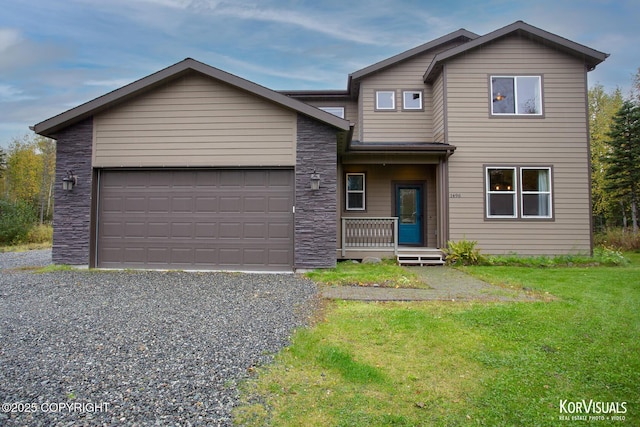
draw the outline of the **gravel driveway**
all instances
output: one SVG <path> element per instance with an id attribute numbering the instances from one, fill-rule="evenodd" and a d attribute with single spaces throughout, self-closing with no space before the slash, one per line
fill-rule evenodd
<path id="1" fill-rule="evenodd" d="M 64 271 L 40 274 L 11 268 L 25 264 L 24 259 L 14 254 L 0 254 L 0 404 L 0 425 L 231 425 L 230 411 L 238 399 L 238 382 L 247 376 L 253 367 L 269 361 L 272 355 L 286 345 L 292 329 L 305 323 L 313 311 L 318 289 L 313 283 L 294 275 L 213 273 Z M 34 266 L 50 263 L 50 251 L 24 253 Z"/>

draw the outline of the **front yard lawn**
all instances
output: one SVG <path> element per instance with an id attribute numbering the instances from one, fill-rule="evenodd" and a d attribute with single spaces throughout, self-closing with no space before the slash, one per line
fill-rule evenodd
<path id="1" fill-rule="evenodd" d="M 335 268 L 314 270 L 305 274 L 306 276 L 318 283 L 334 286 L 346 285 L 349 286 L 373 286 L 388 287 L 417 288 L 428 289 L 430 288 L 427 284 L 420 280 L 416 274 L 396 264 L 395 260 L 386 259 L 381 262 L 376 264 L 365 264 L 349 261 L 345 261 L 339 262 Z"/>
<path id="2" fill-rule="evenodd" d="M 640 425 L 640 254 L 630 254 L 631 264 L 623 267 L 575 267 L 550 269 L 527 267 L 468 267 L 465 271 L 496 284 L 515 285 L 553 294 L 559 298 L 548 302 L 499 303 L 459 302 L 385 303 L 329 302 L 316 324 L 295 334 L 291 346 L 279 354 L 273 364 L 258 370 L 258 375 L 245 384 L 245 404 L 236 409 L 236 422 L 243 425 L 318 426 L 424 425 L 549 426 L 565 425 L 571 416 L 603 417 L 605 421 L 570 421 L 570 425 Z M 582 403 L 601 402 L 600 407 L 616 408 L 622 413 L 566 413 Z"/>

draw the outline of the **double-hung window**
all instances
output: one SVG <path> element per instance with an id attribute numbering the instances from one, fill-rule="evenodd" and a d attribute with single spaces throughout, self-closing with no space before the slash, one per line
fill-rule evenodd
<path id="1" fill-rule="evenodd" d="M 550 168 L 529 168 L 522 167 L 520 170 L 521 194 L 521 210 L 523 218 L 551 218 L 551 172 Z"/>
<path id="2" fill-rule="evenodd" d="M 485 172 L 486 192 L 486 217 L 493 219 L 548 219 L 552 218 L 552 200 L 551 167 L 522 167 L 500 166 L 498 167 L 487 167 Z"/>
<path id="3" fill-rule="evenodd" d="M 491 115 L 525 115 L 542 116 L 542 80 L 541 76 L 491 76 Z"/>
<path id="4" fill-rule="evenodd" d="M 499 167 L 501 168 L 487 168 L 487 174 L 486 181 L 487 187 L 486 191 L 487 217 L 494 218 L 517 218 L 516 188 L 516 168 Z"/>
<path id="5" fill-rule="evenodd" d="M 365 173 L 346 173 L 346 210 L 365 210 Z"/>

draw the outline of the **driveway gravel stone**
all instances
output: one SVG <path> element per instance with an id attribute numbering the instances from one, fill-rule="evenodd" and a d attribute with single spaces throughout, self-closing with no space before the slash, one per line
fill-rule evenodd
<path id="1" fill-rule="evenodd" d="M 274 354 L 286 345 L 293 329 L 306 323 L 313 312 L 317 299 L 317 288 L 313 283 L 296 275 L 218 273 L 101 271 L 65 271 L 42 273 L 13 269 L 27 264 L 10 260 L 7 254 L 0 254 L 0 401 L 0 425 L 16 426 L 28 425 L 57 426 L 82 425 L 231 425 L 231 410 L 238 398 L 238 382 L 247 377 L 254 367 L 268 362 Z"/>

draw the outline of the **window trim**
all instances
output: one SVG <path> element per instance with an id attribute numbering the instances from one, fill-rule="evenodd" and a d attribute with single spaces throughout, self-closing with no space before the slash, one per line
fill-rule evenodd
<path id="1" fill-rule="evenodd" d="M 522 219 L 552 219 L 553 217 L 552 181 L 552 168 L 549 166 L 521 166 L 519 171 L 520 185 L 520 208 Z M 548 186 L 549 187 L 548 191 L 525 191 L 523 187 L 523 172 L 526 170 L 547 170 L 549 179 Z M 539 215 L 525 215 L 524 206 L 524 195 L 528 195 L 535 195 L 548 194 L 549 200 L 549 215 L 545 216 Z"/>
<path id="2" fill-rule="evenodd" d="M 520 164 L 512 164 L 508 165 L 502 164 L 487 164 L 483 166 L 484 176 L 484 213 L 486 221 L 555 221 L 554 184 L 554 169 L 552 165 L 542 165 L 536 164 L 532 165 Z M 523 194 L 541 194 L 538 192 L 524 192 L 522 186 L 522 170 L 538 170 L 544 169 L 549 170 L 549 191 L 545 194 L 549 193 L 549 216 L 544 216 L 524 215 L 523 204 Z M 510 169 L 514 170 L 515 203 L 514 206 L 515 216 L 490 215 L 489 211 L 490 207 L 489 194 L 498 194 L 495 191 L 490 193 L 489 189 L 490 181 L 488 174 L 489 169 Z M 505 194 L 504 191 L 499 193 Z"/>
<path id="3" fill-rule="evenodd" d="M 424 91 L 422 90 L 415 90 L 409 89 L 407 90 L 403 90 L 402 93 L 402 110 L 405 111 L 424 111 Z M 414 94 L 417 93 L 420 95 L 420 106 L 417 108 L 410 108 L 406 106 L 405 97 L 406 94 Z"/>
<path id="4" fill-rule="evenodd" d="M 397 104 L 396 100 L 397 94 L 395 90 L 385 90 L 379 89 L 381 90 L 375 90 L 374 93 L 375 111 L 388 112 L 393 111 L 397 111 Z M 392 98 L 393 106 L 390 108 L 382 108 L 379 106 L 378 99 L 378 95 L 382 93 L 389 93 L 393 94 Z"/>
<path id="5" fill-rule="evenodd" d="M 346 172 L 345 175 L 345 211 L 366 211 L 366 174 L 363 172 Z M 349 176 L 362 176 L 362 190 L 349 190 Z M 349 194 L 362 194 L 362 207 L 349 207 Z"/>
<path id="6" fill-rule="evenodd" d="M 518 219 L 518 174 L 516 166 L 485 166 L 485 218 L 490 219 Z M 490 187 L 491 181 L 489 175 L 489 170 L 499 170 L 497 169 L 508 170 L 513 170 L 514 189 L 507 191 L 492 191 Z M 512 194 L 514 211 L 513 215 L 490 215 L 490 196 L 493 194 Z"/>
<path id="7" fill-rule="evenodd" d="M 501 74 L 497 75 L 488 75 L 489 85 L 489 112 L 490 117 L 499 117 L 503 118 L 507 117 L 526 118 L 544 118 L 544 114 L 545 114 L 543 89 L 544 85 L 544 79 L 542 74 Z M 524 78 L 527 77 L 533 77 L 538 78 L 539 84 L 540 112 L 534 114 L 518 113 L 517 110 L 518 109 L 517 86 L 516 80 L 519 78 Z M 514 81 L 514 93 L 515 99 L 514 110 L 517 112 L 511 113 L 496 113 L 493 109 L 493 78 L 512 78 Z"/>
<path id="8" fill-rule="evenodd" d="M 332 114 L 343 119 L 345 118 L 345 107 L 343 106 L 319 106 L 317 108 L 330 114 Z M 339 110 L 342 111 L 340 115 L 335 113 L 329 110 L 331 110 L 335 111 Z"/>

